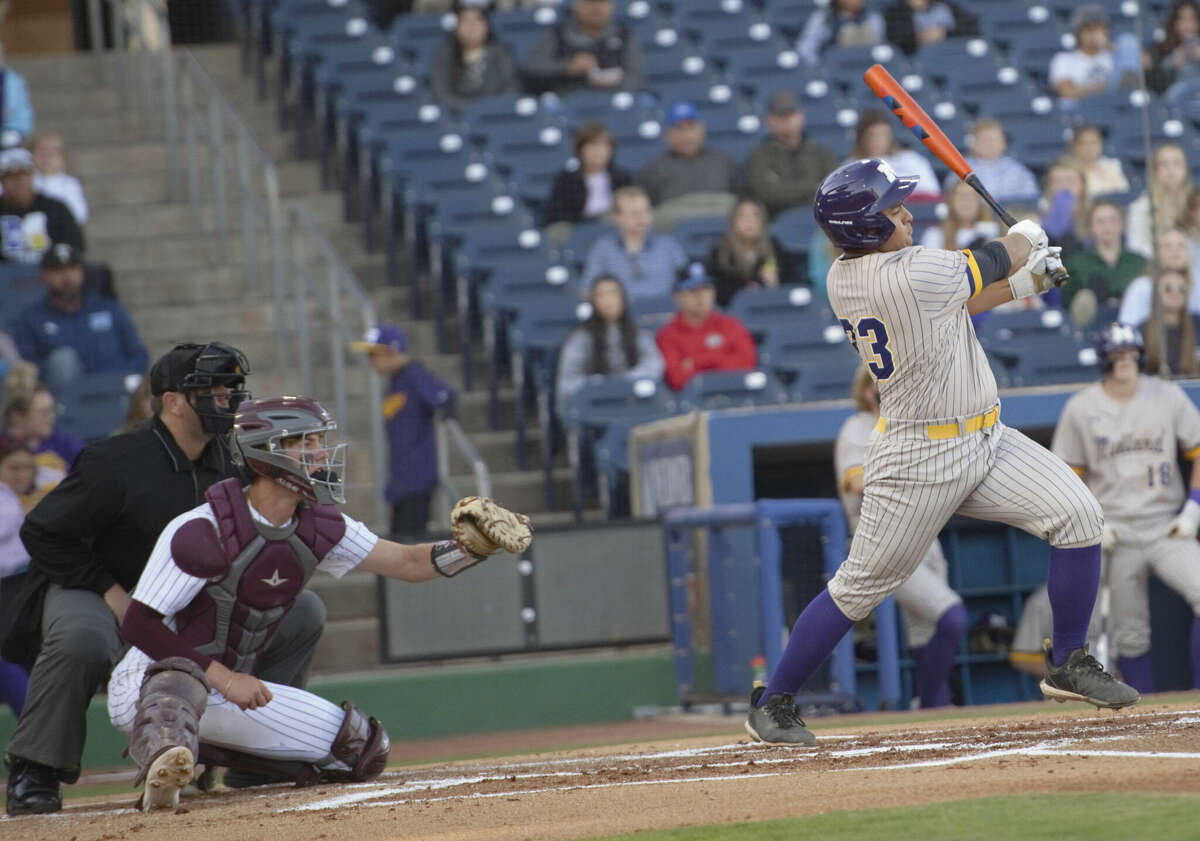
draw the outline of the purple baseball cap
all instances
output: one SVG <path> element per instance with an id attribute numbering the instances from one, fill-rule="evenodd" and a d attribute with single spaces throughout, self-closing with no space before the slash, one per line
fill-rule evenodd
<path id="1" fill-rule="evenodd" d="M 382 323 L 367 330 L 362 340 L 350 343 L 352 351 L 368 352 L 376 348 L 384 347 L 405 353 L 408 349 L 408 340 L 406 334 L 399 326 L 389 323 Z"/>

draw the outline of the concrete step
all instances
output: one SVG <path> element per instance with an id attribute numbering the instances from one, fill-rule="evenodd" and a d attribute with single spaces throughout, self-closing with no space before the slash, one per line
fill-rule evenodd
<path id="1" fill-rule="evenodd" d="M 543 486 L 543 479 L 541 471 L 507 472 L 492 473 L 493 496 L 497 502 L 510 509 L 520 511 L 538 511 L 547 509 Z M 571 471 L 566 468 L 559 468 L 552 472 L 556 509 L 565 509 L 570 505 L 571 495 Z M 473 486 L 473 477 L 468 474 L 451 477 L 460 488 Z"/>
<path id="2" fill-rule="evenodd" d="M 316 575 L 311 579 L 309 587 L 320 595 L 326 606 L 327 620 L 334 621 L 353 619 L 372 618 L 377 615 L 377 577 L 372 573 L 353 571 L 339 579 L 328 575 Z"/>
<path id="3" fill-rule="evenodd" d="M 312 669 L 315 673 L 367 669 L 379 665 L 381 661 L 380 636 L 380 626 L 377 617 L 328 621 L 314 656 Z"/>
<path id="4" fill-rule="evenodd" d="M 490 471 L 504 473 L 518 470 L 515 447 L 516 433 L 511 429 L 496 430 L 480 430 L 469 432 L 468 437 L 488 467 Z M 527 457 L 526 470 L 539 470 L 543 463 L 540 450 L 542 431 L 536 427 L 531 427 L 526 430 L 526 447 Z M 458 472 L 467 470 L 469 465 L 464 464 L 456 457 L 451 458 L 451 471 Z"/>

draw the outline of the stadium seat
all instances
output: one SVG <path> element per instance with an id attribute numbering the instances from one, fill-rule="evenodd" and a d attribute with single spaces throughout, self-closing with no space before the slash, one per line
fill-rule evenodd
<path id="1" fill-rule="evenodd" d="M 491 24 L 499 40 L 507 45 L 515 56 L 522 56 L 541 36 L 546 29 L 556 24 L 560 18 L 560 11 L 550 6 L 544 6 L 534 10 L 522 9 L 514 9 L 503 11 L 494 11 L 491 15 Z"/>
<path id="2" fill-rule="evenodd" d="M 649 296 L 633 298 L 629 305 L 640 328 L 655 332 L 664 325 L 675 317 L 677 310 L 673 294 Z"/>
<path id="3" fill-rule="evenodd" d="M 563 256 L 566 261 L 576 264 L 582 270 L 592 246 L 598 238 L 616 229 L 606 221 L 593 221 L 573 225 L 567 241 L 563 246 Z"/>
<path id="4" fill-rule="evenodd" d="M 806 254 L 813 235 L 818 228 L 810 206 L 799 206 L 787 210 L 777 216 L 770 226 L 770 233 L 777 238 L 785 250 L 795 255 Z"/>
<path id="5" fill-rule="evenodd" d="M 789 389 L 789 398 L 798 402 L 849 399 L 854 375 L 861 363 L 859 357 L 847 341 L 841 343 L 811 347 L 803 359 L 794 361 L 794 380 Z"/>
<path id="6" fill-rule="evenodd" d="M 694 375 L 679 393 L 679 411 L 706 410 L 778 404 L 787 400 L 787 393 L 771 373 L 764 369 L 733 371 L 712 371 Z"/>
<path id="7" fill-rule="evenodd" d="M 909 63 L 900 50 L 893 45 L 884 43 L 874 45 L 829 47 L 821 56 L 821 66 L 829 79 L 838 83 L 846 90 L 857 89 L 865 85 L 862 78 L 863 74 L 867 68 L 876 63 L 885 65 L 892 74 L 898 78 L 911 71 Z"/>
<path id="8" fill-rule="evenodd" d="M 433 53 L 445 38 L 446 34 L 455 28 L 455 15 L 447 13 L 442 15 L 428 14 L 405 14 L 396 16 L 390 26 L 388 33 L 389 37 L 398 50 L 403 51 L 415 66 L 428 66 Z"/>
<path id="9" fill-rule="evenodd" d="M 57 429 L 72 434 L 88 442 L 108 437 L 123 424 L 128 410 L 129 396 L 125 388 L 125 372 L 102 372 L 80 377 L 58 391 L 55 396 L 60 406 Z"/>
<path id="10" fill-rule="evenodd" d="M 473 134 L 489 134 L 496 131 L 503 131 L 512 127 L 521 128 L 546 125 L 550 116 L 542 107 L 539 98 L 522 94 L 504 94 L 471 99 L 461 113 L 462 120 Z"/>
<path id="11" fill-rule="evenodd" d="M 1017 386 L 1042 385 L 1091 382 L 1099 377 L 1098 357 L 1094 348 L 1070 335 L 1051 335 L 1027 338 L 1020 348 L 1016 350 L 1013 362 L 1010 368 L 1012 385 Z"/>
<path id="12" fill-rule="evenodd" d="M 672 234 L 679 242 L 690 259 L 704 261 L 712 248 L 725 234 L 730 222 L 726 216 L 703 216 L 683 219 L 676 223 Z"/>
<path id="13" fill-rule="evenodd" d="M 749 332 L 759 339 L 776 329 L 802 328 L 819 335 L 822 329 L 832 323 L 832 315 L 809 286 L 780 286 L 768 288 L 746 287 L 735 294 L 727 308 L 727 313 L 739 319 Z"/>
<path id="14" fill-rule="evenodd" d="M 768 330 L 759 350 L 759 365 L 771 371 L 785 384 L 793 384 L 805 369 L 817 368 L 830 363 L 837 365 L 840 356 L 849 345 L 845 332 L 829 313 L 809 313 L 785 325 Z"/>
<path id="15" fill-rule="evenodd" d="M 0 263 L 0 328 L 8 324 L 25 309 L 45 297 L 46 289 L 40 279 L 40 271 L 38 266 L 13 263 Z"/>

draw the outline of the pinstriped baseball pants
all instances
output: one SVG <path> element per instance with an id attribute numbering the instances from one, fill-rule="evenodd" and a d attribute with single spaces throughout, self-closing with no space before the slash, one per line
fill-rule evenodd
<path id="1" fill-rule="evenodd" d="M 925 431 L 926 422 L 888 421 L 886 431 L 873 433 L 865 454 L 863 507 L 848 556 L 827 587 L 838 608 L 851 620 L 863 619 L 912 575 L 937 534 L 954 513 L 1015 526 L 1064 549 L 1099 544 L 1103 523 L 1102 508 L 1080 478 L 1048 450 L 1003 423 L 955 438 L 931 441 Z"/>

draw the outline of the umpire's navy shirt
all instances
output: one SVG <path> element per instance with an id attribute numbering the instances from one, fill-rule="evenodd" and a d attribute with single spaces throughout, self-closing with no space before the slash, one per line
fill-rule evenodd
<path id="1" fill-rule="evenodd" d="M 436 449 L 433 420 L 434 411 L 450 403 L 454 396 L 453 389 L 418 363 L 411 362 L 392 376 L 383 406 L 389 442 L 391 473 L 385 496 L 389 502 L 397 502 L 407 496 L 430 493 L 437 484 Z"/>

